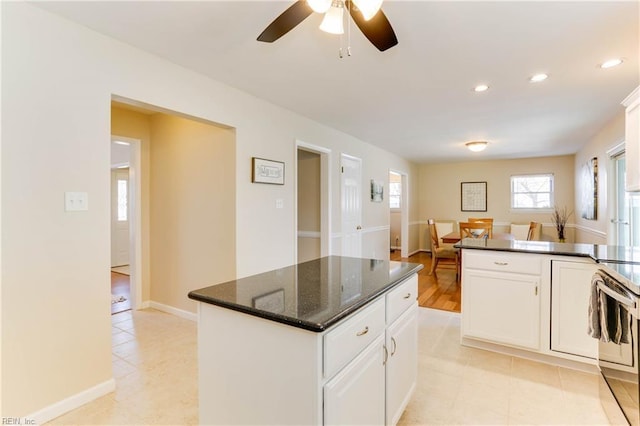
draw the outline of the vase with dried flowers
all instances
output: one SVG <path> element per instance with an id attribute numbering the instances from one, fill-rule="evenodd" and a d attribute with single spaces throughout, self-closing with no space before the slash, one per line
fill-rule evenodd
<path id="1" fill-rule="evenodd" d="M 565 242 L 565 230 L 566 224 L 569 218 L 572 213 L 567 211 L 566 207 L 560 208 L 556 207 L 552 215 L 552 221 L 557 231 L 558 237 L 558 242 Z"/>

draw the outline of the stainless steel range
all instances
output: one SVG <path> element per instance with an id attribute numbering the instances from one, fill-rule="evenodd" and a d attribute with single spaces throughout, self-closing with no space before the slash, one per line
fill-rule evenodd
<path id="1" fill-rule="evenodd" d="M 640 397 L 638 351 L 638 324 L 640 315 L 640 265 L 613 263 L 606 263 L 604 268 L 600 271 L 603 279 L 597 281 L 597 290 L 600 306 L 603 311 L 600 315 L 603 336 L 599 340 L 598 364 L 603 377 L 629 424 L 640 426 Z"/>

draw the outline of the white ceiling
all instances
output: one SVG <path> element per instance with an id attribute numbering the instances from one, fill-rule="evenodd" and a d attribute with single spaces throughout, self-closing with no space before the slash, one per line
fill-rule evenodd
<path id="1" fill-rule="evenodd" d="M 543 156 L 574 153 L 621 109 L 620 101 L 640 83 L 639 1 L 565 2 L 483 2 L 384 1 L 383 9 L 394 28 L 400 44 L 382 54 L 370 44 L 353 24 L 351 28 L 351 57 L 337 58 L 340 38 L 319 31 L 320 15 L 314 14 L 274 44 L 256 42 L 257 35 L 294 1 L 210 1 L 192 2 L 170 1 L 44 2 L 37 5 L 113 37 L 337 129 L 409 159 L 420 162 Z M 491 141 L 483 153 L 471 153 L 464 148 L 464 142 L 478 139 Z M 610 57 L 625 57 L 624 65 L 602 71 L 597 65 Z M 527 78 L 538 72 L 549 73 L 549 80 L 532 85 Z M 475 93 L 471 89 L 481 82 L 492 86 L 486 93 Z"/>

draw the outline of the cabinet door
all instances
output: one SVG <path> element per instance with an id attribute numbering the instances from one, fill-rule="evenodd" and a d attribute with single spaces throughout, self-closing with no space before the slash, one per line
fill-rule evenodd
<path id="1" fill-rule="evenodd" d="M 591 278 L 598 268 L 596 264 L 553 260 L 552 265 L 551 290 L 551 350 L 557 351 L 595 359 L 597 357 L 598 341 L 588 335 L 588 309 L 591 292 Z"/>
<path id="2" fill-rule="evenodd" d="M 386 345 L 388 352 L 388 360 L 386 366 L 386 425 L 395 425 L 400 418 L 416 386 L 417 372 L 417 305 L 413 305 L 387 329 Z"/>
<path id="3" fill-rule="evenodd" d="M 540 313 L 539 276 L 494 272 L 470 269 L 465 269 L 463 273 L 462 296 L 462 335 L 498 343 L 538 350 L 540 345 Z"/>
<path id="4" fill-rule="evenodd" d="M 384 343 L 384 334 L 380 336 L 324 386 L 324 425 L 382 425 L 385 420 L 385 388 Z"/>

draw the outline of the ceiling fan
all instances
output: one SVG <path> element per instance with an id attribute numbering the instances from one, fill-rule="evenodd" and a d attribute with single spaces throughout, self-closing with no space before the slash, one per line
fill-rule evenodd
<path id="1" fill-rule="evenodd" d="M 398 44 L 395 33 L 387 18 L 380 8 L 383 0 L 298 0 L 280 15 L 258 36 L 257 41 L 272 43 L 287 33 L 314 12 L 326 14 L 319 29 L 334 34 L 343 34 L 343 12 L 347 9 L 355 23 L 370 42 L 382 52 Z"/>

